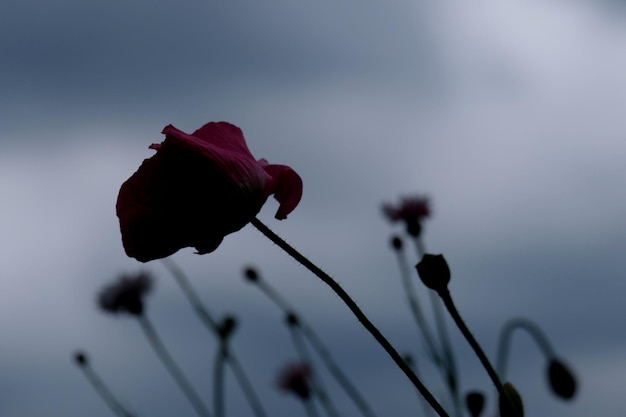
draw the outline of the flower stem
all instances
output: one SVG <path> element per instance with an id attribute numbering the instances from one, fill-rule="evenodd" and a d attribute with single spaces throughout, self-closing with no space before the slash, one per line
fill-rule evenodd
<path id="1" fill-rule="evenodd" d="M 326 390 L 319 376 L 320 375 L 313 371 L 313 377 L 311 383 L 314 392 L 317 396 L 321 404 L 326 411 L 326 414 L 330 417 L 340 417 Z M 313 367 L 313 363 L 310 356 L 298 325 L 289 325 L 289 329 L 291 334 L 294 345 L 302 362 L 309 364 L 309 366 Z"/>
<path id="2" fill-rule="evenodd" d="M 224 370 L 226 346 L 227 342 L 222 340 L 216 354 L 214 369 L 214 379 L 213 383 L 214 393 L 214 413 L 215 417 L 224 417 Z"/>
<path id="3" fill-rule="evenodd" d="M 199 416 L 204 417 L 211 417 L 211 414 L 195 392 L 191 385 L 166 349 L 151 323 L 145 315 L 138 315 L 137 317 L 142 328 L 153 348 L 169 372 L 185 395 L 188 399 Z"/>
<path id="4" fill-rule="evenodd" d="M 461 404 L 458 387 L 458 372 L 454 355 L 452 349 L 447 328 L 445 322 L 440 299 L 436 295 L 433 291 L 429 291 L 431 304 L 433 311 L 433 315 L 437 331 L 443 352 L 443 362 L 446 374 L 445 377 L 448 388 L 454 404 L 456 413 L 459 417 L 462 415 L 461 408 Z M 425 245 L 420 236 L 415 236 L 414 241 L 417 253 L 418 259 L 420 261 L 426 252 Z"/>
<path id="5" fill-rule="evenodd" d="M 303 334 L 309 341 L 312 347 L 315 349 L 329 371 L 360 410 L 365 417 L 376 417 L 368 404 L 363 397 L 337 364 L 324 344 L 321 339 L 311 327 L 298 314 L 298 325 Z M 295 314 L 295 310 L 286 299 L 264 280 L 258 278 L 255 282 L 260 289 L 264 293 L 286 314 Z"/>
<path id="6" fill-rule="evenodd" d="M 80 366 L 83 372 L 94 388 L 107 405 L 114 413 L 120 417 L 134 417 L 134 415 L 125 409 L 125 408 L 114 396 L 103 381 L 99 377 L 93 369 L 87 364 Z"/>
<path id="7" fill-rule="evenodd" d="M 464 322 L 455 306 L 449 291 L 445 289 L 437 292 L 455 322 L 457 326 L 472 348 L 482 364 L 496 388 L 501 398 L 505 398 L 510 403 L 511 409 L 515 411 L 518 416 L 521 416 L 519 410 L 504 389 L 502 384 L 496 372 L 482 349 L 467 326 Z"/>
<path id="8" fill-rule="evenodd" d="M 342 287 L 326 273 L 282 239 L 256 218 L 252 218 L 251 222 L 257 229 L 289 255 L 318 277 L 336 293 L 370 334 L 372 335 L 409 379 L 420 393 L 428 402 L 431 407 L 438 413 L 440 417 L 450 417 L 447 413 L 430 392 L 410 368 L 402 357 L 371 321 L 367 317 Z"/>
<path id="9" fill-rule="evenodd" d="M 198 316 L 207 329 L 219 338 L 217 323 L 203 304 L 181 268 L 170 258 L 166 258 L 161 260 L 164 265 L 174 277 Z M 257 417 L 265 417 L 267 416 L 259 399 L 251 383 L 238 359 L 230 348 L 225 346 L 224 356 L 230 366 L 252 409 Z"/>
<path id="10" fill-rule="evenodd" d="M 552 358 L 556 356 L 553 348 L 544 334 L 538 326 L 528 319 L 519 318 L 510 320 L 504 325 L 500 335 L 496 365 L 497 372 L 501 379 L 505 379 L 507 361 L 508 357 L 511 336 L 513 331 L 518 328 L 526 330 L 534 340 L 547 358 Z"/>

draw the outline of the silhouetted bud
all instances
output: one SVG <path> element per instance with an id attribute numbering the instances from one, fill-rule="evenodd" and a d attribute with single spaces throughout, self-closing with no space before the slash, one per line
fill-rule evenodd
<path id="1" fill-rule="evenodd" d="M 258 281 L 259 277 L 257 272 L 255 268 L 249 267 L 250 268 L 246 268 L 244 272 L 244 275 L 247 280 L 251 282 L 255 282 Z"/>
<path id="2" fill-rule="evenodd" d="M 500 417 L 524 417 L 524 412 L 522 399 L 515 387 L 511 383 L 507 382 L 503 386 L 505 393 L 507 394 L 508 400 L 501 395 L 499 397 L 499 405 Z"/>
<path id="3" fill-rule="evenodd" d="M 577 388 L 577 383 L 575 378 L 571 371 L 560 361 L 554 358 L 550 360 L 547 371 L 548 375 L 549 384 L 554 393 L 558 396 L 564 399 L 570 399 L 575 396 Z"/>
<path id="4" fill-rule="evenodd" d="M 74 354 L 74 360 L 76 363 L 78 365 L 82 367 L 87 365 L 88 361 L 87 355 L 83 352 L 81 351 L 79 351 Z"/>
<path id="5" fill-rule="evenodd" d="M 393 236 L 390 242 L 393 249 L 398 251 L 402 249 L 403 246 L 403 242 L 401 238 L 397 236 Z"/>
<path id="6" fill-rule="evenodd" d="M 227 339 L 233 332 L 236 328 L 237 324 L 237 321 L 235 317 L 230 315 L 223 318 L 221 323 L 218 327 L 218 332 L 219 336 L 223 339 Z"/>
<path id="7" fill-rule="evenodd" d="M 298 326 L 299 324 L 299 320 L 296 314 L 292 312 L 288 312 L 286 316 L 286 321 L 289 326 Z"/>
<path id="8" fill-rule="evenodd" d="M 427 287 L 436 291 L 445 290 L 450 280 L 451 275 L 450 270 L 446 261 L 442 255 L 425 254 L 416 266 L 417 271 L 421 280 Z"/>
<path id="9" fill-rule="evenodd" d="M 471 417 L 479 417 L 484 409 L 485 400 L 485 396 L 480 392 L 476 391 L 472 391 L 467 393 L 465 399 L 467 408 L 469 412 Z"/>

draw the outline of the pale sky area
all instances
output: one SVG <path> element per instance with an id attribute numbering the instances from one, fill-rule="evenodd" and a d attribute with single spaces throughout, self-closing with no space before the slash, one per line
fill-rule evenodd
<path id="1" fill-rule="evenodd" d="M 494 359 L 500 330 L 509 319 L 525 317 L 542 327 L 559 356 L 572 367 L 580 383 L 578 396 L 569 403 L 552 396 L 546 383 L 544 357 L 526 333 L 514 334 L 507 374 L 523 396 L 527 417 L 623 417 L 626 406 L 625 250 L 626 246 L 626 117 L 626 5 L 619 1 L 513 0 L 359 2 L 350 0 L 302 2 L 215 1 L 25 1 L 0 4 L 0 330 L 0 416 L 114 416 L 70 358 L 78 348 L 87 352 L 100 376 L 138 417 L 191 416 L 193 411 L 150 348 L 137 323 L 130 317 L 104 315 L 94 303 L 100 289 L 125 272 L 150 271 L 157 281 L 146 312 L 187 375 L 210 403 L 216 340 L 203 329 L 171 276 L 159 261 L 142 264 L 124 255 L 114 206 L 120 186 L 152 152 L 147 146 L 162 140 L 161 130 L 168 123 L 190 133 L 208 121 L 225 120 L 240 126 L 255 157 L 293 167 L 305 182 L 302 202 L 286 221 L 272 219 L 278 204 L 271 198 L 259 214 L 260 219 L 336 278 L 400 351 L 410 352 L 423 362 L 424 381 L 437 397 L 446 397 L 441 379 L 427 362 L 410 315 L 389 237 L 401 231 L 381 216 L 380 204 L 412 193 L 429 195 L 434 215 L 424 223 L 424 241 L 429 251 L 444 254 L 452 270 L 451 292 L 461 313 L 490 358 Z M 336 359 L 379 416 L 424 416 L 418 396 L 408 380 L 330 290 L 249 225 L 226 238 L 215 253 L 199 256 L 186 248 L 173 256 L 216 317 L 234 313 L 241 323 L 231 343 L 257 389 L 268 414 L 274 417 L 307 415 L 296 399 L 276 389 L 277 370 L 297 356 L 279 309 L 241 277 L 244 266 L 252 265 L 298 309 L 324 340 Z M 494 416 L 494 390 L 475 356 L 451 322 L 447 323 L 459 367 L 461 390 L 481 390 L 489 396 L 485 416 Z M 226 375 L 226 416 L 253 416 L 231 374 Z M 343 417 L 361 415 L 322 367 L 318 370 Z M 415 277 L 420 296 L 427 302 L 426 290 Z"/>

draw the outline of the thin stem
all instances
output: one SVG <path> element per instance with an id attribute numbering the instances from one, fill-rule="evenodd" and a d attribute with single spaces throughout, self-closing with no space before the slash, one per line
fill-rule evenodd
<path id="1" fill-rule="evenodd" d="M 519 328 L 527 331 L 537 344 L 547 358 L 552 358 L 556 356 L 554 350 L 545 335 L 537 325 L 531 321 L 526 319 L 519 318 L 509 320 L 503 327 L 501 332 L 498 346 L 496 366 L 497 372 L 501 379 L 505 379 L 506 367 L 510 345 L 511 336 L 513 331 Z"/>
<path id="2" fill-rule="evenodd" d="M 298 321 L 300 328 L 317 352 L 329 371 L 360 410 L 365 417 L 376 417 L 368 404 L 363 397 L 337 364 L 324 344 L 313 328 L 306 323 L 302 317 L 298 316 Z M 256 282 L 260 289 L 280 308 L 287 314 L 294 314 L 295 310 L 286 299 L 271 286 L 262 279 L 258 279 Z"/>
<path id="3" fill-rule="evenodd" d="M 400 248 L 394 252 L 396 252 L 400 268 L 402 281 L 412 314 L 413 317 L 423 337 L 427 349 L 427 353 L 440 370 L 444 364 L 436 349 L 433 337 L 420 308 L 417 295 L 411 280 L 406 257 L 403 250 Z"/>
<path id="4" fill-rule="evenodd" d="M 110 409 L 116 414 L 121 417 L 134 417 L 134 415 L 125 409 L 125 408 L 115 397 L 105 384 L 88 364 L 85 364 L 80 366 L 88 380 L 89 380 L 91 384 Z"/>
<path id="5" fill-rule="evenodd" d="M 338 417 L 339 415 L 328 395 L 317 373 L 313 371 L 313 377 L 311 383 L 313 390 L 318 397 L 327 414 L 332 417 Z M 312 367 L 313 364 L 307 348 L 300 331 L 299 326 L 295 325 L 289 325 L 289 328 L 292 339 L 301 361 L 308 364 Z"/>
<path id="6" fill-rule="evenodd" d="M 214 413 L 215 417 L 224 417 L 224 369 L 226 345 L 227 341 L 222 340 L 216 354 L 214 369 L 214 379 L 213 383 L 214 393 Z"/>
<path id="7" fill-rule="evenodd" d="M 153 348 L 169 372 L 185 395 L 188 399 L 199 416 L 204 417 L 210 417 L 211 414 L 196 393 L 174 360 L 166 349 L 151 323 L 145 315 L 138 315 L 137 317 L 142 328 Z"/>
<path id="8" fill-rule="evenodd" d="M 244 393 L 254 413 L 258 417 L 266 417 L 264 410 L 256 394 L 250 381 L 244 371 L 243 368 L 237 359 L 232 353 L 232 351 L 228 351 L 226 354 L 226 358 L 231 367 L 233 373 Z"/>
<path id="9" fill-rule="evenodd" d="M 174 277 L 188 300 L 201 321 L 209 331 L 219 338 L 218 325 L 200 299 L 181 268 L 170 258 L 166 258 L 161 260 L 164 265 Z M 241 364 L 232 349 L 227 348 L 225 359 L 227 360 L 252 409 L 257 417 L 267 417 L 259 398 L 254 389 Z"/>
<path id="10" fill-rule="evenodd" d="M 443 350 L 443 355 L 446 371 L 446 383 L 451 394 L 457 416 L 461 416 L 461 403 L 458 388 L 458 372 L 454 355 L 452 349 L 450 340 L 442 309 L 441 302 L 433 291 L 429 291 L 430 298 L 433 314 L 438 336 Z M 420 261 L 426 252 L 425 246 L 420 236 L 414 236 L 414 240 L 418 258 Z"/>
<path id="11" fill-rule="evenodd" d="M 479 359 L 502 398 L 506 398 L 509 402 L 512 410 L 514 410 L 518 417 L 521 417 L 520 412 L 514 402 L 510 398 L 504 389 L 502 384 L 496 372 L 482 349 L 464 322 L 454 304 L 449 291 L 445 289 L 438 292 L 438 293 L 456 324 L 459 329 L 470 345 Z"/>
<path id="12" fill-rule="evenodd" d="M 282 239 L 256 218 L 252 218 L 251 222 L 257 229 L 289 255 L 318 277 L 334 291 L 341 299 L 365 328 L 376 340 L 396 364 L 400 368 L 440 417 L 450 417 L 447 413 L 430 392 L 410 368 L 398 352 L 367 317 L 341 286 L 327 274 Z"/>
<path id="13" fill-rule="evenodd" d="M 201 320 L 210 331 L 217 335 L 218 324 L 208 311 L 189 282 L 186 276 L 180 268 L 170 258 L 160 259 L 164 266 L 168 269 L 179 285 L 181 289 Z"/>
<path id="14" fill-rule="evenodd" d="M 302 402 L 306 410 L 308 416 L 311 417 L 318 417 L 319 415 L 315 407 L 312 397 L 308 397 L 307 399 L 302 399 Z"/>
<path id="15" fill-rule="evenodd" d="M 432 416 L 432 408 L 430 408 L 428 404 L 424 399 L 424 398 L 420 396 L 419 398 L 421 403 L 424 410 L 424 414 L 428 416 Z M 419 376 L 419 369 L 417 365 L 417 361 L 415 360 L 410 360 L 412 361 L 407 360 L 413 371 Z"/>

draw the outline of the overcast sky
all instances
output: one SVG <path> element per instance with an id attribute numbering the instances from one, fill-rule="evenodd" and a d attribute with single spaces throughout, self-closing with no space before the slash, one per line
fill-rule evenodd
<path id="1" fill-rule="evenodd" d="M 104 316 L 94 304 L 98 291 L 121 273 L 148 270 L 157 278 L 155 290 L 148 301 L 148 314 L 198 389 L 210 400 L 214 341 L 202 328 L 171 277 L 158 261 L 144 265 L 124 256 L 114 207 L 119 187 L 152 152 L 147 146 L 163 139 L 159 132 L 169 123 L 189 133 L 210 120 L 225 120 L 240 126 L 255 157 L 292 166 L 304 180 L 304 196 L 298 208 L 282 223 L 272 219 L 278 203 L 270 199 L 258 217 L 338 279 L 399 349 L 423 358 L 387 239 L 397 230 L 382 219 L 380 205 L 406 194 L 424 193 L 432 198 L 433 217 L 425 224 L 424 238 L 429 251 L 445 254 L 453 272 L 451 291 L 461 313 L 493 359 L 501 326 L 510 318 L 527 317 L 544 329 L 558 354 L 573 367 L 580 381 L 580 395 L 568 404 L 550 395 L 545 382 L 543 356 L 526 334 L 515 334 L 508 374 L 523 396 L 528 416 L 623 416 L 626 379 L 625 281 L 626 139 L 626 24 L 622 1 L 511 0 L 358 2 L 354 1 L 279 2 L 190 0 L 178 1 L 25 1 L 0 3 L 0 301 L 0 416 L 112 416 L 70 358 L 76 349 L 85 349 L 102 378 L 140 416 L 192 415 L 193 411 L 169 378 L 132 318 Z M 421 405 L 407 380 L 324 284 L 297 265 L 250 226 L 226 238 L 217 252 L 199 257 L 187 248 L 174 256 L 216 317 L 231 312 L 241 320 L 233 345 L 273 417 L 305 415 L 296 400 L 278 392 L 274 382 L 278 368 L 296 356 L 279 310 L 240 277 L 243 266 L 253 265 L 303 313 L 380 416 L 420 415 Z M 456 330 L 450 326 L 464 390 L 482 389 L 494 400 L 487 376 Z M 253 415 L 229 374 L 226 412 L 232 416 Z M 329 382 L 343 416 L 358 415 L 355 407 Z M 439 377 L 426 364 L 425 379 L 437 396 L 444 392 Z"/>

